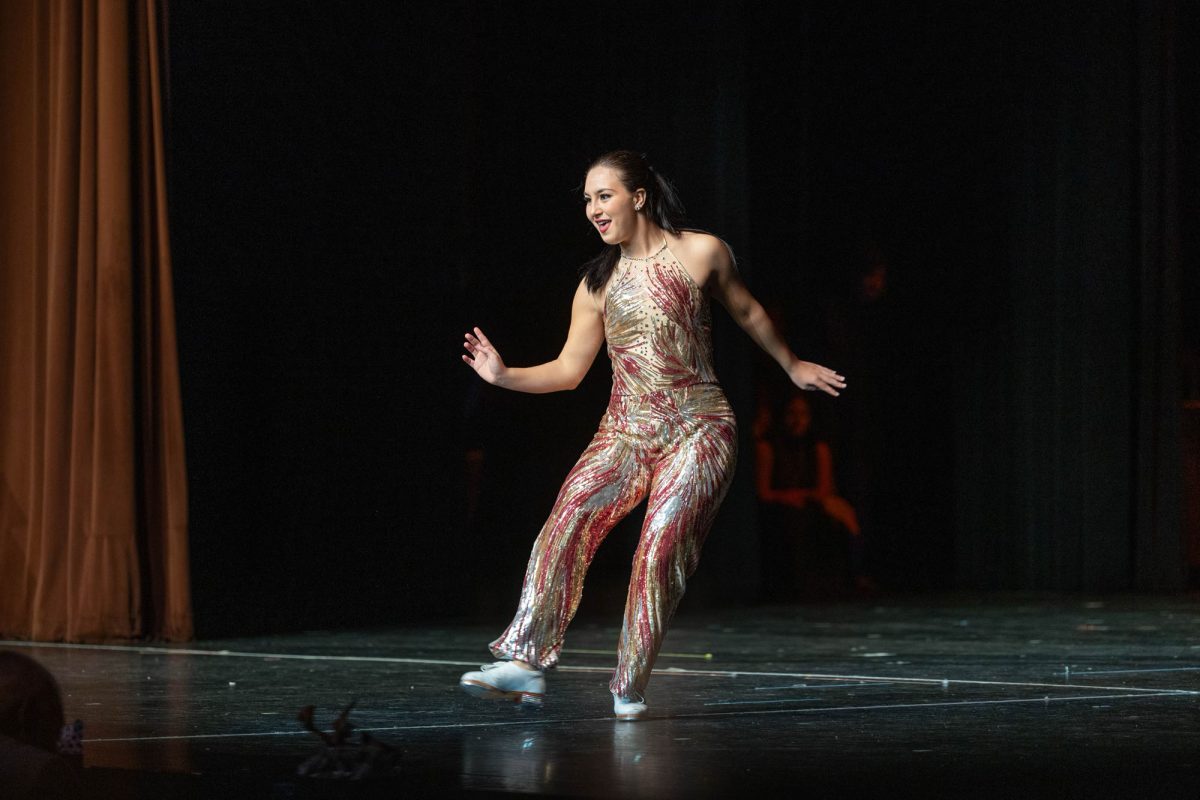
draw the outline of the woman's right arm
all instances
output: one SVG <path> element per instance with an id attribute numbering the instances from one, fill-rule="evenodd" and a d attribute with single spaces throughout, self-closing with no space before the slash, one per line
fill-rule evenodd
<path id="1" fill-rule="evenodd" d="M 464 345 L 473 357 L 463 356 L 463 360 L 485 380 L 494 385 L 518 391 L 533 393 L 544 393 L 576 388 L 590 368 L 604 340 L 603 318 L 583 279 L 579 284 L 573 301 L 570 327 L 564 347 L 556 359 L 533 367 L 507 367 L 494 347 L 478 327 L 474 328 L 475 334 L 467 333 Z"/>

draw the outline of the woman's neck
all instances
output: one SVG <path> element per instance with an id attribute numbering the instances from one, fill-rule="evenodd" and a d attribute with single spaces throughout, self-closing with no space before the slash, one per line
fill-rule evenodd
<path id="1" fill-rule="evenodd" d="M 619 243 L 622 255 L 634 258 L 644 258 L 653 254 L 661 247 L 665 237 L 663 230 L 647 220 L 641 218 L 637 229 L 631 237 L 626 241 Z"/>

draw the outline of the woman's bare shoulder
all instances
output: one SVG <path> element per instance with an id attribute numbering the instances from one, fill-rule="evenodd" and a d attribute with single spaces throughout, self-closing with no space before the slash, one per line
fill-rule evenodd
<path id="1" fill-rule="evenodd" d="M 671 243 L 672 247 L 678 245 L 681 249 L 699 254 L 710 253 L 725 245 L 719 237 L 709 233 L 700 231 L 681 231 Z"/>
<path id="2" fill-rule="evenodd" d="M 678 259 L 683 262 L 696 283 L 703 287 L 708 287 L 714 275 L 724 270 L 731 260 L 728 256 L 729 251 L 723 240 L 712 234 L 699 231 L 681 231 L 676 242 L 671 243 L 672 250 Z"/>

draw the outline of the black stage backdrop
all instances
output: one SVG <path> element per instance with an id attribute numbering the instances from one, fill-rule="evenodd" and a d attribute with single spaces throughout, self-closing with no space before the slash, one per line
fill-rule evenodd
<path id="1" fill-rule="evenodd" d="M 512 394 L 483 385 L 459 359 L 463 331 L 479 324 L 514 366 L 554 358 L 566 333 L 577 267 L 600 243 L 584 218 L 578 188 L 589 158 L 614 146 L 641 149 L 676 182 L 695 222 L 730 241 L 751 290 L 782 313 L 796 353 L 843 370 L 873 397 L 881 457 L 871 561 L 885 588 L 1170 589 L 1184 585 L 1180 468 L 1180 353 L 1197 347 L 1195 275 L 1181 270 L 1197 249 L 1180 216 L 1196 205 L 1196 156 L 1178 143 L 1195 132 L 1197 14 L 1175 2 L 1104 2 L 1085 12 L 1041 4 L 981 3 L 941 11 L 838 2 L 767 12 L 767 5 L 607 4 L 601 8 L 522 3 L 174 3 L 171 16 L 170 138 L 171 209 L 188 458 L 196 623 L 199 636 L 459 616 L 501 623 L 512 613 L 529 549 L 568 470 L 593 433 L 606 404 L 610 369 L 603 353 L 578 391 L 548 395 Z M 740 473 L 714 530 L 684 607 L 756 602 L 760 595 L 752 468 L 755 346 L 716 308 L 717 369 L 742 423 Z M 837 364 L 823 334 L 828 301 L 844 291 L 865 251 L 888 265 L 886 333 L 870 357 Z M 593 564 L 581 614 L 617 624 L 640 517 L 616 530 Z M 818 422 L 837 431 L 846 397 L 814 397 Z"/>

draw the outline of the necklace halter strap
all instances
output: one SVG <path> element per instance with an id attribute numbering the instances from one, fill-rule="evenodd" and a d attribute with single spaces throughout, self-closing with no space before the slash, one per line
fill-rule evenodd
<path id="1" fill-rule="evenodd" d="M 668 244 L 666 238 L 664 237 L 662 246 L 656 251 L 650 255 L 645 257 L 635 257 L 629 256 L 622 252 L 621 257 L 624 258 L 637 261 L 647 261 L 659 255 L 662 251 L 666 249 Z"/>

